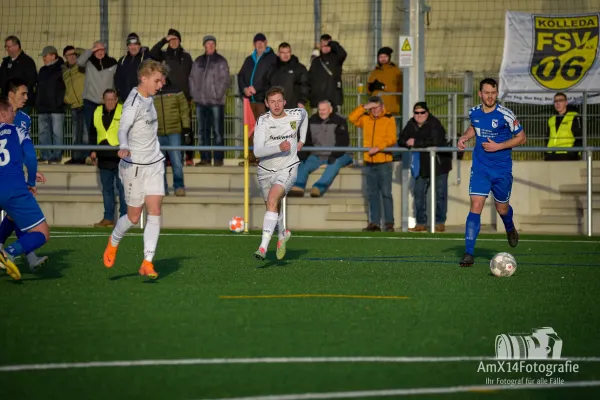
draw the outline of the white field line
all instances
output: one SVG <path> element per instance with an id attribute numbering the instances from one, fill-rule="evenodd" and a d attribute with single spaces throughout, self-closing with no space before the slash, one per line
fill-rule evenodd
<path id="1" fill-rule="evenodd" d="M 482 385 L 443 387 L 421 388 L 395 389 L 360 391 L 332 392 L 318 393 L 309 393 L 278 395 L 254 396 L 247 397 L 221 398 L 217 400 L 292 400 L 337 399 L 360 398 L 417 395 L 424 395 L 453 393 L 474 392 L 489 392 L 509 390 L 550 389 L 555 389 L 581 387 L 593 387 L 600 386 L 600 381 L 574 381 L 561 384 L 519 385 Z"/>
<path id="2" fill-rule="evenodd" d="M 464 241 L 464 238 L 433 237 L 424 237 L 416 235 L 413 237 L 388 237 L 358 236 L 336 236 L 330 235 L 326 236 L 316 235 L 302 235 L 294 236 L 295 239 L 358 239 L 397 240 L 415 240 L 452 241 Z M 181 237 L 185 236 L 192 237 L 233 237 L 242 238 L 253 237 L 251 238 L 262 237 L 258 234 L 226 234 L 180 233 L 161 233 L 160 236 L 170 236 Z M 62 232 L 51 232 L 51 238 L 64 238 L 69 237 L 73 238 L 94 237 L 108 237 L 111 233 L 100 233 L 74 232 L 64 231 Z M 592 244 L 599 245 L 600 241 L 568 240 L 554 240 L 532 239 L 520 239 L 519 242 L 540 243 L 565 243 Z M 477 241 L 498 242 L 506 242 L 505 238 L 478 238 Z M 143 233 L 127 233 L 127 236 L 143 236 Z"/>
<path id="3" fill-rule="evenodd" d="M 49 363 L 10 365 L 0 366 L 0 372 L 6 372 L 40 370 L 73 369 L 90 368 L 123 367 L 158 366 L 203 365 L 236 364 L 283 364 L 306 363 L 395 363 L 399 364 L 406 363 L 444 363 L 486 361 L 511 361 L 509 360 L 499 360 L 494 357 L 457 356 L 451 357 L 394 357 L 373 356 L 369 357 L 275 357 L 253 358 L 211 358 L 171 359 L 104 361 L 81 362 L 71 363 Z M 540 360 L 548 363 L 555 362 L 600 362 L 600 357 L 573 357 L 560 359 L 546 359 Z M 532 358 L 524 361 L 534 361 Z"/>

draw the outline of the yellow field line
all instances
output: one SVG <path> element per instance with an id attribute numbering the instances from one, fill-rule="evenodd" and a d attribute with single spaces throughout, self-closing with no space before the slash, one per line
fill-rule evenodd
<path id="1" fill-rule="evenodd" d="M 405 296 L 380 296 L 358 295 L 329 294 L 290 294 L 288 295 L 249 295 L 227 296 L 219 296 L 220 299 L 262 299 L 285 298 L 342 298 L 365 299 L 409 299 Z"/>

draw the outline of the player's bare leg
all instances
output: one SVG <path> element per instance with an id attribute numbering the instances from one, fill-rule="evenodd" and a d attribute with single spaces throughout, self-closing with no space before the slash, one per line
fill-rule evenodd
<path id="1" fill-rule="evenodd" d="M 280 201 L 278 205 L 278 225 L 277 223 L 278 231 L 278 239 L 276 253 L 276 257 L 280 260 L 284 258 L 286 253 L 286 245 L 287 241 L 291 238 L 291 232 L 286 229 L 285 225 L 284 216 L 282 212 L 282 201 Z"/>
<path id="2" fill-rule="evenodd" d="M 278 208 L 281 201 L 285 194 L 285 188 L 279 184 L 275 184 L 270 189 L 266 204 L 266 211 L 263 222 L 263 229 L 262 240 L 258 250 L 254 254 L 257 259 L 261 260 L 265 259 L 268 246 L 275 228 L 277 226 L 279 218 Z"/>
<path id="3" fill-rule="evenodd" d="M 469 214 L 466 221 L 465 236 L 465 253 L 463 257 L 459 262 L 460 267 L 471 267 L 474 263 L 474 251 L 476 240 L 480 230 L 481 222 L 481 214 L 487 197 L 483 196 L 471 195 L 470 198 L 471 205 Z"/>
<path id="4" fill-rule="evenodd" d="M 519 235 L 514 225 L 513 218 L 513 210 L 508 201 L 503 203 L 496 201 L 495 204 L 496 209 L 502 220 L 504 224 L 506 232 L 509 245 L 514 248 L 518 245 L 519 239 Z"/>
<path id="5" fill-rule="evenodd" d="M 143 240 L 144 242 L 144 259 L 138 273 L 141 275 L 147 276 L 152 279 L 156 279 L 158 275 L 154 268 L 153 261 L 160 233 L 161 217 L 161 211 L 163 196 L 157 195 L 150 195 L 145 198 L 146 209 L 148 213 L 144 230 Z"/>
<path id="6" fill-rule="evenodd" d="M 103 258 L 104 264 L 107 268 L 111 268 L 114 264 L 116 257 L 118 247 L 121 241 L 129 229 L 130 229 L 138 223 L 141 217 L 142 207 L 127 206 L 127 214 L 119 218 L 108 240 L 107 246 L 104 252 Z"/>

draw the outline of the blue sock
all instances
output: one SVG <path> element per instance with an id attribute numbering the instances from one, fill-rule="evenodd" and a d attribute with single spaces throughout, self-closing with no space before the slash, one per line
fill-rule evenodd
<path id="1" fill-rule="evenodd" d="M 474 255 L 475 243 L 480 230 L 481 220 L 480 214 L 469 212 L 466 222 L 465 240 L 466 246 L 466 253 Z"/>
<path id="2" fill-rule="evenodd" d="M 44 245 L 46 243 L 46 239 L 43 233 L 39 232 L 30 232 L 24 234 L 24 235 L 5 249 L 7 253 L 14 257 L 18 256 L 22 254 L 28 254 Z"/>
<path id="3" fill-rule="evenodd" d="M 514 229 L 513 216 L 513 211 L 512 206 L 509 205 L 508 213 L 504 215 L 500 215 L 501 218 L 504 224 L 506 231 L 507 232 L 511 231 Z"/>
<path id="4" fill-rule="evenodd" d="M 0 224 L 0 243 L 4 244 L 8 238 L 12 233 L 15 228 L 15 225 L 13 221 L 8 218 L 4 218 Z"/>

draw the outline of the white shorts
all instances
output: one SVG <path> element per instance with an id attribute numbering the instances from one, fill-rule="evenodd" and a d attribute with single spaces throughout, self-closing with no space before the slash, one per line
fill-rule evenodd
<path id="1" fill-rule="evenodd" d="M 140 207 L 144 204 L 146 195 L 156 195 L 165 196 L 164 180 L 165 170 L 163 161 L 150 165 L 137 165 L 121 161 L 119 165 L 119 177 L 123 185 L 126 204 L 132 207 Z"/>
<path id="2" fill-rule="evenodd" d="M 299 163 L 292 166 L 276 172 L 269 171 L 264 169 L 259 166 L 257 172 L 258 182 L 265 202 L 267 201 L 269 193 L 273 185 L 277 184 L 283 186 L 285 190 L 286 196 L 296 182 Z"/>

